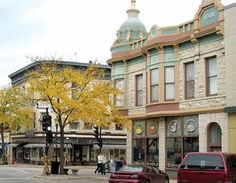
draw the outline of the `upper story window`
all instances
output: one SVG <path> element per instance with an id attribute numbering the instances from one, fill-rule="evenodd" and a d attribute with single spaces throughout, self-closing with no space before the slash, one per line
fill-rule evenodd
<path id="1" fill-rule="evenodd" d="M 165 67 L 165 99 L 168 100 L 174 100 L 175 98 L 175 75 L 174 66 L 167 66 L 169 67 Z"/>
<path id="2" fill-rule="evenodd" d="M 84 122 L 84 129 L 87 130 L 92 130 L 93 129 L 93 125 L 90 123 L 88 123 Z"/>
<path id="3" fill-rule="evenodd" d="M 123 130 L 122 126 L 121 126 L 117 124 L 115 124 L 115 130 L 118 131 L 122 131 Z"/>
<path id="4" fill-rule="evenodd" d="M 194 63 L 192 62 L 190 63 L 186 63 L 185 66 L 185 98 L 188 99 L 193 99 L 194 97 L 195 86 L 194 73 Z"/>
<path id="5" fill-rule="evenodd" d="M 216 57 L 210 57 L 212 58 L 207 58 L 206 61 L 206 88 L 207 88 L 206 92 L 207 96 L 214 95 L 218 94 L 217 93 L 217 66 Z"/>
<path id="6" fill-rule="evenodd" d="M 78 130 L 79 126 L 79 123 L 78 122 L 74 122 L 69 124 L 69 129 L 72 130 Z"/>
<path id="7" fill-rule="evenodd" d="M 159 71 L 156 67 L 156 69 L 152 69 L 151 72 L 151 91 L 150 89 L 151 93 L 151 102 L 155 102 L 159 101 Z"/>
<path id="8" fill-rule="evenodd" d="M 124 79 L 122 78 L 118 79 L 116 79 L 115 82 L 115 87 L 121 91 L 123 93 L 116 95 L 116 99 L 115 102 L 117 107 L 124 107 Z"/>
<path id="9" fill-rule="evenodd" d="M 136 106 L 142 106 L 143 104 L 143 75 L 137 75 L 136 78 Z"/>

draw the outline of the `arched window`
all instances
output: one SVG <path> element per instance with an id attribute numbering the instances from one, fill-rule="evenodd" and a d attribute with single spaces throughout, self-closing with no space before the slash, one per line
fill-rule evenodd
<path id="1" fill-rule="evenodd" d="M 222 149 L 222 143 L 221 139 L 222 133 L 221 128 L 218 123 L 212 122 L 214 123 L 209 124 L 207 133 L 208 135 L 208 151 L 221 151 Z"/>

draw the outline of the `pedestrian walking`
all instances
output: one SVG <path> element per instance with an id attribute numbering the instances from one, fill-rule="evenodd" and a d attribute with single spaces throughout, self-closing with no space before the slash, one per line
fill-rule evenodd
<path id="1" fill-rule="evenodd" d="M 98 157 L 97 155 L 97 167 L 94 173 L 98 173 L 96 172 L 103 174 L 104 174 L 104 169 L 103 171 L 104 167 L 103 169 L 104 155 L 102 153 L 99 153 Z"/>

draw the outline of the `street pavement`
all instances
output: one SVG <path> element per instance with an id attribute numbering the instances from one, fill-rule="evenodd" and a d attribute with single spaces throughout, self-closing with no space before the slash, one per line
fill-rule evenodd
<path id="1" fill-rule="evenodd" d="M 70 171 L 68 175 L 50 174 L 52 175 L 43 175 L 43 166 L 39 165 L 23 164 L 17 164 L 13 165 L 0 165 L 0 183 L 44 183 L 48 182 L 53 183 L 73 183 L 77 182 L 84 183 L 107 183 L 110 175 L 110 172 L 105 175 L 98 174 L 94 174 L 94 172 L 96 168 L 95 166 L 79 166 L 79 170 L 77 174 L 73 175 Z M 176 181 L 171 180 L 170 183 L 176 183 Z"/>

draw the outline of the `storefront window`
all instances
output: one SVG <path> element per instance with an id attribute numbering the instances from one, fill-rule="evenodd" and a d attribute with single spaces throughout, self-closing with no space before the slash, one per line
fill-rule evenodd
<path id="1" fill-rule="evenodd" d="M 134 163 L 144 163 L 144 159 L 145 157 L 144 158 L 145 153 L 144 155 L 145 149 L 145 143 L 144 139 L 136 139 L 134 140 L 133 141 L 133 159 Z"/>
<path id="2" fill-rule="evenodd" d="M 154 119 L 142 120 L 138 120 L 133 122 L 133 163 L 145 163 L 154 164 L 158 166 L 159 164 L 159 136 L 158 138 L 159 132 L 159 124 L 158 117 Z"/>
<path id="3" fill-rule="evenodd" d="M 44 149 L 43 148 L 39 148 L 39 158 L 41 159 L 44 155 Z"/>
<path id="4" fill-rule="evenodd" d="M 30 152 L 30 148 L 25 148 L 24 151 L 24 159 L 29 159 Z"/>
<path id="5" fill-rule="evenodd" d="M 167 167 L 170 168 L 177 168 L 181 161 L 181 140 L 180 138 L 176 138 L 172 137 L 174 138 L 167 138 L 167 143 L 166 141 L 167 147 Z"/>
<path id="6" fill-rule="evenodd" d="M 37 148 L 32 148 L 32 158 L 37 158 Z"/>
<path id="7" fill-rule="evenodd" d="M 199 142 L 198 137 L 186 137 L 188 138 L 184 138 L 184 143 L 183 141 L 184 145 L 184 157 L 187 153 L 192 152 L 198 152 L 199 150 Z"/>
<path id="8" fill-rule="evenodd" d="M 147 139 L 147 162 L 151 164 L 159 165 L 159 140 L 156 138 L 152 139 Z"/>
<path id="9" fill-rule="evenodd" d="M 181 162 L 185 155 L 189 152 L 198 152 L 199 150 L 199 140 L 198 133 L 199 135 L 198 124 L 198 116 L 194 115 L 195 116 L 186 116 L 177 118 L 167 118 L 167 123 L 166 130 L 167 128 L 166 151 L 166 159 L 167 163 L 166 164 L 167 168 L 178 168 L 178 166 Z"/>
<path id="10" fill-rule="evenodd" d="M 18 147 L 17 150 L 17 159 L 21 159 L 22 161 L 23 157 L 23 148 L 22 147 Z"/>

